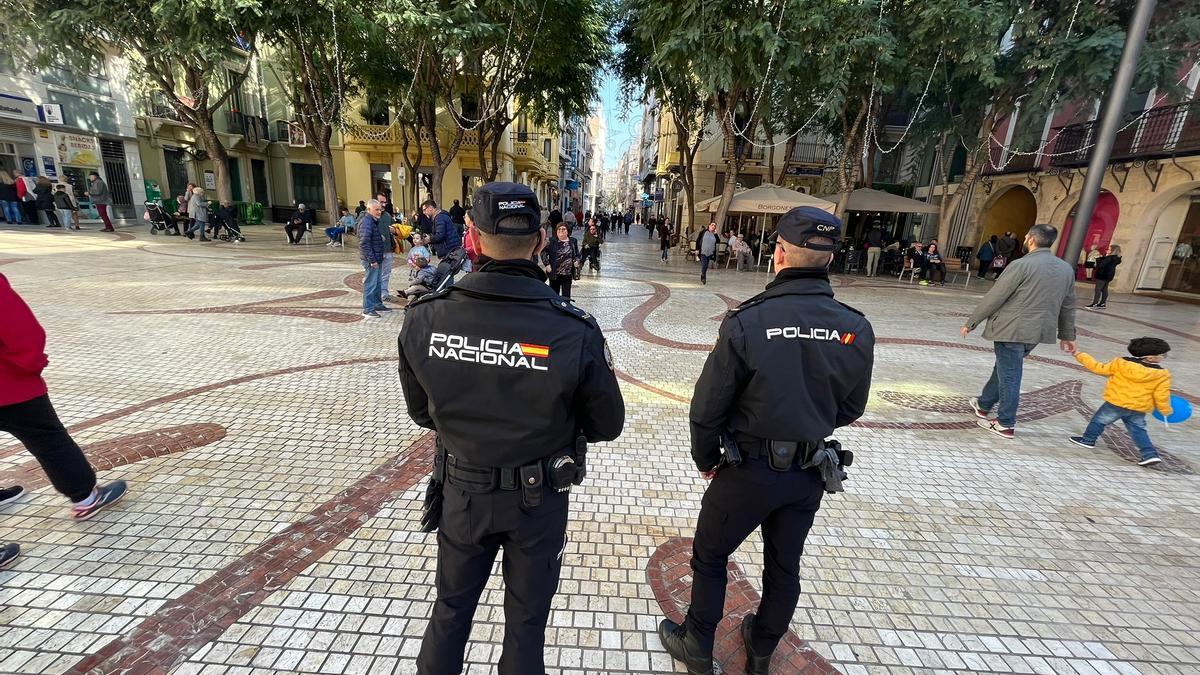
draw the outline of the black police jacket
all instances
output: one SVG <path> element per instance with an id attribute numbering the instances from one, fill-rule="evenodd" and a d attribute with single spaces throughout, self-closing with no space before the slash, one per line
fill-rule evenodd
<path id="1" fill-rule="evenodd" d="M 828 438 L 836 428 L 855 422 L 863 413 L 868 399 L 873 363 L 874 336 L 872 326 L 860 312 L 836 301 L 824 270 L 783 269 L 765 291 L 730 311 L 721 325 L 718 340 L 697 382 L 690 410 L 692 454 L 699 470 L 711 470 L 720 460 L 719 446 L 723 430 L 735 438 L 789 441 L 816 441 Z"/>
<path id="2" fill-rule="evenodd" d="M 533 262 L 523 261 L 490 261 L 443 291 L 427 294 L 409 304 L 399 339 L 399 374 L 409 414 L 418 425 L 437 431 L 448 451 L 474 465 L 489 467 L 520 467 L 572 446 L 581 432 L 590 442 L 612 440 L 620 434 L 624 421 L 624 403 L 601 330 L 592 316 L 563 300 L 545 284 L 545 275 Z"/>

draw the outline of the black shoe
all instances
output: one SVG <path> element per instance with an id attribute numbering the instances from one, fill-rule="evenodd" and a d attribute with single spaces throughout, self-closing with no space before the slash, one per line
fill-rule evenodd
<path id="1" fill-rule="evenodd" d="M 4 543 L 0 545 L 0 569 L 7 568 L 16 561 L 19 556 L 20 548 L 18 544 L 14 543 Z"/>
<path id="2" fill-rule="evenodd" d="M 0 505 L 11 503 L 21 498 L 25 494 L 24 488 L 18 485 L 6 488 L 0 488 Z"/>
<path id="3" fill-rule="evenodd" d="M 701 277 L 701 283 L 704 285 L 706 285 L 707 281 L 706 282 L 706 277 Z"/>
<path id="4" fill-rule="evenodd" d="M 755 618 L 755 614 L 748 614 L 743 620 L 740 631 L 745 647 L 746 653 L 746 671 L 747 675 L 768 675 L 772 654 L 761 655 L 757 655 L 752 648 L 752 642 L 751 637 L 752 629 Z"/>
<path id="5" fill-rule="evenodd" d="M 201 237 L 200 237 L 199 241 L 204 242 L 208 242 L 213 240 L 209 238 L 203 236 Z"/>
<path id="6" fill-rule="evenodd" d="M 1096 307 L 1096 304 L 1094 303 L 1086 306 L 1084 307 L 1088 308 L 1092 308 Z"/>
<path id="7" fill-rule="evenodd" d="M 705 655 L 694 637 L 687 635 L 684 627 L 668 619 L 664 619 L 659 624 L 658 633 L 663 646 L 672 657 L 685 665 L 689 675 L 713 675 L 714 671 L 711 653 Z"/>
<path id="8" fill-rule="evenodd" d="M 1100 305 L 1096 305 L 1095 308 L 1100 309 L 1106 309 L 1106 304 L 1098 304 Z"/>

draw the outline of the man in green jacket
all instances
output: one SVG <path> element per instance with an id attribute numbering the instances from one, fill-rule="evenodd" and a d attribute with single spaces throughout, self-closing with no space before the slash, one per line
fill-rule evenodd
<path id="1" fill-rule="evenodd" d="M 992 373 L 981 394 L 969 401 L 981 427 L 1005 438 L 1013 439 L 1019 400 L 1024 358 L 1040 343 L 1052 344 L 1058 339 L 1064 352 L 1075 353 L 1076 325 L 1075 271 L 1072 265 L 1054 256 L 1050 249 L 1058 235 L 1057 228 L 1047 224 L 1037 224 L 1030 228 L 1023 243 L 1027 255 L 1009 265 L 1005 273 L 984 297 L 961 328 L 963 339 L 985 319 L 987 323 L 983 338 L 993 341 L 996 358 Z M 992 408 L 997 408 L 996 415 L 991 415 Z"/>

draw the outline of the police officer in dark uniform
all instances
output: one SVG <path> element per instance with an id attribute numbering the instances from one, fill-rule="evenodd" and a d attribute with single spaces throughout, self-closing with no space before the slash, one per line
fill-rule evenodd
<path id="1" fill-rule="evenodd" d="M 692 455 L 701 473 L 712 481 L 703 498 L 693 545 L 693 580 L 691 604 L 683 625 L 663 619 L 658 630 L 666 650 L 695 674 L 713 673 L 713 637 L 723 614 L 728 557 L 761 525 L 765 551 L 762 601 L 756 613 L 746 617 L 740 629 L 747 651 L 747 674 L 767 674 L 772 653 L 789 626 L 800 593 L 799 568 L 803 545 L 825 492 L 838 491 L 853 456 L 828 439 L 835 429 L 859 419 L 867 403 L 873 362 L 874 336 L 870 322 L 859 312 L 836 301 L 826 271 L 842 235 L 838 218 L 810 206 L 789 210 L 777 224 L 774 262 L 779 274 L 762 292 L 728 313 L 721 326 L 717 342 L 696 385 L 690 413 Z"/>
<path id="2" fill-rule="evenodd" d="M 612 440 L 620 434 L 624 421 L 624 405 L 605 340 L 594 318 L 561 298 L 548 287 L 542 269 L 532 261 L 545 244 L 536 195 L 525 186 L 512 183 L 489 183 L 474 193 L 471 225 L 481 249 L 477 271 L 442 291 L 428 293 L 410 304 L 399 338 L 399 371 L 408 411 L 415 423 L 438 432 L 439 448 L 431 487 L 443 500 L 438 540 L 437 597 L 418 657 L 418 674 L 460 674 L 473 616 L 499 548 L 503 548 L 505 639 L 498 672 L 505 675 L 543 674 L 544 633 L 565 550 L 569 487 L 582 482 L 587 442 Z"/>

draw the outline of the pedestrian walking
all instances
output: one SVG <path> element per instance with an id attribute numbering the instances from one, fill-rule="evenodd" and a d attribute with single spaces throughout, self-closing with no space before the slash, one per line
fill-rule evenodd
<path id="1" fill-rule="evenodd" d="M 1075 267 L 1053 255 L 1049 248 L 1058 236 L 1057 228 L 1047 224 L 1037 224 L 1030 228 L 1023 242 L 1027 255 L 1008 266 L 1005 273 L 979 303 L 960 330 L 963 339 L 983 321 L 988 321 L 983 337 L 994 343 L 995 363 L 990 377 L 979 396 L 970 399 L 969 404 L 978 418 L 981 427 L 1004 438 L 1014 438 L 1024 360 L 1040 343 L 1053 343 L 1057 337 L 1063 351 L 1074 354 L 1076 333 Z M 990 414 L 997 407 L 996 416 Z"/>
<path id="2" fill-rule="evenodd" d="M 1095 282 L 1094 296 L 1091 304 L 1087 305 L 1088 308 L 1105 309 L 1109 293 L 1109 285 L 1115 277 L 1116 268 L 1122 262 L 1120 246 L 1116 245 L 1111 245 L 1106 255 L 1099 257 L 1095 262 L 1095 266 L 1093 271 Z"/>
<path id="3" fill-rule="evenodd" d="M 570 236 L 569 226 L 560 222 L 555 229 L 554 238 L 550 240 L 542 255 L 543 265 L 548 277 L 550 288 L 564 299 L 570 300 L 572 284 L 582 265 L 582 259 L 578 240 Z"/>
<path id="4" fill-rule="evenodd" d="M 96 171 L 89 172 L 89 182 L 87 191 L 93 205 L 96 209 L 104 225 L 103 231 L 107 232 L 111 232 L 115 231 L 108 212 L 111 201 L 111 196 L 107 185 Z"/>
<path id="5" fill-rule="evenodd" d="M 743 618 L 740 633 L 746 649 L 746 672 L 755 675 L 768 674 L 772 654 L 789 627 L 800 595 L 799 567 L 804 544 L 825 492 L 839 492 L 850 457 L 829 436 L 838 428 L 854 422 L 863 414 L 868 399 L 873 365 L 873 327 L 861 313 L 836 301 L 827 271 L 842 232 L 839 219 L 811 206 L 789 210 L 778 222 L 773 260 L 777 275 L 764 291 L 728 313 L 696 385 L 690 409 L 691 456 L 702 476 L 711 481 L 703 499 L 693 542 L 691 599 L 683 624 L 663 619 L 657 632 L 667 652 L 695 675 L 712 674 L 715 630 L 723 617 L 729 556 L 760 526 L 765 550 L 762 600 L 755 612 Z"/>
<path id="6" fill-rule="evenodd" d="M 20 224 L 24 221 L 21 212 L 21 199 L 18 193 L 16 182 L 8 170 L 0 169 L 0 215 L 11 225 Z"/>
<path id="7" fill-rule="evenodd" d="M 883 233 L 878 221 L 874 221 L 866 236 L 867 247 L 866 251 L 867 255 L 866 274 L 867 277 L 877 276 L 877 273 L 883 245 Z"/>
<path id="8" fill-rule="evenodd" d="M 34 191 L 35 197 L 35 205 L 39 212 L 43 213 L 48 222 L 46 228 L 62 228 L 63 224 L 58 217 L 54 201 L 53 186 L 49 179 L 44 176 L 39 176 L 36 180 Z"/>
<path id="9" fill-rule="evenodd" d="M 545 630 L 567 546 L 566 531 L 571 486 L 583 483 L 587 443 L 616 439 L 624 425 L 624 404 L 604 338 L 594 317 L 562 299 L 547 286 L 544 271 L 533 261 L 545 243 L 536 196 L 528 187 L 512 183 L 488 183 L 474 193 L 469 231 L 478 241 L 485 264 L 456 285 L 411 302 L 399 338 L 399 374 L 408 413 L 416 424 L 437 432 L 439 442 L 423 520 L 426 531 L 437 528 L 436 600 L 421 645 L 415 670 L 423 675 L 460 674 L 476 608 L 499 551 L 503 548 L 504 642 L 496 667 L 500 675 L 544 674 Z"/>
<path id="10" fill-rule="evenodd" d="M 53 197 L 54 205 L 60 219 L 65 229 L 81 230 L 78 219 L 78 207 L 71 195 L 67 190 L 67 186 L 62 184 L 58 184 Z"/>
<path id="11" fill-rule="evenodd" d="M 993 234 L 989 239 L 981 245 L 976 257 L 979 263 L 977 275 L 977 278 L 986 279 L 997 253 L 996 247 L 998 238 Z"/>
<path id="12" fill-rule="evenodd" d="M 719 239 L 717 235 L 717 224 L 714 222 L 710 222 L 706 230 L 701 230 L 696 240 L 696 250 L 699 256 L 701 268 L 700 275 L 700 280 L 702 284 L 707 284 L 707 273 L 710 263 L 716 256 Z"/>
<path id="13" fill-rule="evenodd" d="M 668 226 L 664 223 L 660 223 L 658 226 L 658 233 L 660 241 L 661 261 L 665 263 L 668 262 L 668 255 L 671 243 L 671 232 Z"/>
<path id="14" fill-rule="evenodd" d="M 996 255 L 993 261 L 992 269 L 998 278 L 1013 260 L 1017 247 L 1017 242 L 1014 237 L 1012 232 L 1005 232 L 996 245 Z"/>
<path id="15" fill-rule="evenodd" d="M 208 209 L 208 200 L 202 187 L 194 187 L 193 195 L 188 204 L 188 214 L 191 224 L 186 233 L 189 239 L 193 239 L 193 233 L 198 231 L 200 242 L 211 241 L 206 235 L 206 230 L 209 218 Z"/>
<path id="16" fill-rule="evenodd" d="M 384 212 L 381 203 L 375 198 L 367 203 L 367 209 L 359 221 L 358 228 L 360 261 L 364 270 L 362 315 L 369 318 L 380 318 L 379 311 L 392 311 L 381 302 L 381 268 L 383 263 L 385 250 L 383 236 L 380 230 L 380 218 Z"/>
<path id="17" fill-rule="evenodd" d="M 1082 436 L 1069 437 L 1072 443 L 1092 449 L 1107 426 L 1119 420 L 1123 422 L 1130 437 L 1140 454 L 1139 465 L 1146 466 L 1156 464 L 1162 461 L 1148 434 L 1145 415 L 1157 409 L 1165 418 L 1173 413 L 1170 398 L 1171 374 L 1160 364 L 1170 350 L 1169 344 L 1159 338 L 1141 337 L 1130 341 L 1127 347 L 1130 357 L 1116 358 L 1106 363 L 1101 363 L 1087 353 L 1081 352 L 1074 353 L 1077 361 L 1091 372 L 1109 378 L 1103 396 L 1104 402 L 1091 419 Z"/>
<path id="18" fill-rule="evenodd" d="M 45 353 L 46 333 L 29 307 L 11 286 L 7 278 L 0 273 L 0 315 L 6 318 L 0 325 L 0 432 L 11 434 L 34 456 L 54 488 L 71 501 L 70 517 L 76 520 L 87 520 L 103 509 L 118 502 L 127 492 L 127 484 L 120 480 L 104 485 L 98 485 L 95 472 L 82 451 L 63 426 L 50 400 L 42 373 L 49 361 Z M 0 505 L 16 501 L 25 493 L 21 486 L 0 487 Z M 5 548 L 0 554 L 1 567 L 8 552 Z"/>
<path id="19" fill-rule="evenodd" d="M 600 250 L 601 244 L 599 230 L 593 225 L 588 227 L 583 238 L 583 256 L 588 262 L 590 271 L 599 273 L 600 269 Z"/>
<path id="20" fill-rule="evenodd" d="M 630 232 L 631 226 L 633 222 L 633 217 L 631 213 L 626 213 L 623 218 L 624 226 L 624 233 L 627 237 Z"/>
<path id="21" fill-rule="evenodd" d="M 398 244 L 393 227 L 393 215 L 383 209 L 378 219 L 378 230 L 383 242 L 384 255 L 380 267 L 380 304 L 382 305 L 391 297 L 390 280 L 397 250 L 401 248 Z M 386 204 L 387 196 L 381 193 L 375 196 L 382 206 Z"/>
<path id="22" fill-rule="evenodd" d="M 459 227 L 460 233 L 465 225 L 465 217 L 466 211 L 460 204 L 459 200 L 453 200 L 453 203 L 448 212 L 452 222 Z"/>

